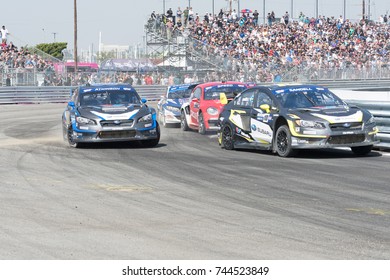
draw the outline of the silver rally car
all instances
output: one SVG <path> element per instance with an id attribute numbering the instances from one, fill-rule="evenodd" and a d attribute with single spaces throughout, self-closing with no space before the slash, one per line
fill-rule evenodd
<path id="1" fill-rule="evenodd" d="M 226 149 L 249 148 L 271 150 L 283 157 L 292 156 L 297 149 L 310 149 L 344 147 L 348 147 L 357 155 L 363 155 L 368 154 L 376 143 L 376 135 L 378 131 L 374 118 L 370 112 L 364 109 L 349 105 L 326 88 L 313 85 L 296 85 L 282 86 L 273 85 L 269 86 L 258 86 L 245 90 L 232 101 L 225 106 L 219 117 L 219 143 Z"/>
<path id="2" fill-rule="evenodd" d="M 84 143 L 99 142 L 117 142 L 138 141 L 143 145 L 149 147 L 155 146 L 159 143 L 160 135 L 160 130 L 158 122 L 156 120 L 156 113 L 154 109 L 146 105 L 146 99 L 141 99 L 133 87 L 127 84 L 96 84 L 98 85 L 82 86 L 78 87 L 72 92 L 70 100 L 62 116 L 63 136 L 70 146 L 76 148 Z"/>

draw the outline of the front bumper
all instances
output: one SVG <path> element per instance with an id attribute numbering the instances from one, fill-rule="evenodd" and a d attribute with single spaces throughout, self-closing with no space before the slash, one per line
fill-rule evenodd
<path id="1" fill-rule="evenodd" d="M 297 137 L 291 136 L 292 147 L 295 149 L 327 148 L 346 147 L 353 147 L 374 145 L 380 142 L 376 140 L 376 134 L 362 133 L 356 134 L 336 135 L 330 135 L 326 137 L 322 138 L 313 138 Z"/>
<path id="2" fill-rule="evenodd" d="M 73 138 L 75 142 L 117 142 L 146 140 L 150 140 L 159 138 L 159 134 L 156 121 L 155 124 L 148 128 L 136 129 L 138 128 L 114 129 L 103 129 L 103 128 L 95 130 L 87 129 L 79 129 L 73 125 Z"/>
<path id="3" fill-rule="evenodd" d="M 181 116 L 180 112 L 173 112 L 165 110 L 164 113 L 165 123 L 172 124 L 179 124 L 181 121 Z"/>

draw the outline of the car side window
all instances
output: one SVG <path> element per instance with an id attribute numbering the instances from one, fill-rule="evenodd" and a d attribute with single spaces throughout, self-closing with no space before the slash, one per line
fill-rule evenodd
<path id="1" fill-rule="evenodd" d="M 246 107 L 253 107 L 254 103 L 254 99 L 255 91 L 253 90 L 249 90 L 240 94 L 240 95 L 235 101 L 235 105 Z"/>
<path id="2" fill-rule="evenodd" d="M 201 97 L 201 88 L 197 88 L 197 90 L 196 88 L 193 94 L 193 97 L 198 99 L 199 101 Z"/>
<path id="3" fill-rule="evenodd" d="M 258 92 L 257 98 L 257 102 L 256 107 L 259 107 L 264 104 L 267 104 L 271 106 L 273 105 L 273 102 L 270 96 L 263 92 Z"/>

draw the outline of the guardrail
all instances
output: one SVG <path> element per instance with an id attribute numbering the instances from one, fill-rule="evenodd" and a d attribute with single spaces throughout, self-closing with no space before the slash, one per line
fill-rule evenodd
<path id="1" fill-rule="evenodd" d="M 383 102 L 375 101 L 377 102 L 371 101 L 347 100 L 348 103 L 355 105 L 368 110 L 372 113 L 376 121 L 379 132 L 377 135 L 377 139 L 381 142 L 375 147 L 379 148 L 383 148 L 390 149 L 390 101 Z"/>
<path id="2" fill-rule="evenodd" d="M 390 149 L 390 90 L 388 88 L 381 91 L 370 91 L 367 89 L 363 91 L 359 90 L 331 90 L 349 103 L 369 110 L 374 116 L 379 128 L 378 138 L 381 142 L 376 147 Z M 74 87 L 0 87 L 0 104 L 6 104 L 63 103 L 68 102 L 71 91 Z M 145 98 L 149 101 L 158 101 L 166 91 L 167 86 L 133 86 L 142 98 Z M 384 87 L 386 85 L 380 84 L 376 86 Z"/>
<path id="3" fill-rule="evenodd" d="M 64 103 L 68 101 L 70 96 L 71 91 L 76 87 L 62 87 L 50 86 L 48 87 L 0 87 L 0 104 L 15 104 L 38 103 Z M 149 101 L 155 101 L 160 99 L 162 95 L 166 92 L 167 86 L 134 86 L 135 89 L 139 94 L 142 98 L 145 98 Z"/>

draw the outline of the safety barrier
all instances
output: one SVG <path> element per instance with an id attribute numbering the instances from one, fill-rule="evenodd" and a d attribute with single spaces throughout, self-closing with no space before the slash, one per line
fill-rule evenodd
<path id="1" fill-rule="evenodd" d="M 369 110 L 374 116 L 379 128 L 378 138 L 381 143 L 376 147 L 390 149 L 390 90 L 387 88 L 379 92 L 377 88 L 373 90 L 347 90 L 343 89 L 339 90 L 331 90 L 349 103 Z M 64 103 L 68 101 L 71 91 L 75 87 L 0 87 L 0 104 L 17 104 L 50 103 Z M 166 91 L 167 86 L 136 86 L 134 87 L 141 97 L 151 101 L 158 101 Z"/>
<path id="2" fill-rule="evenodd" d="M 379 148 L 383 148 L 390 149 L 390 101 L 382 101 L 384 102 L 376 101 L 368 101 L 350 100 L 346 101 L 350 104 L 352 104 L 368 110 L 372 113 L 376 121 L 379 132 L 377 135 L 377 139 L 381 142 L 376 146 Z"/>
<path id="3" fill-rule="evenodd" d="M 70 96 L 71 91 L 76 87 L 68 87 L 64 86 L 58 87 L 54 86 L 52 87 L 0 87 L 0 104 L 15 104 L 38 103 L 64 103 L 68 101 Z M 167 86 L 134 86 L 135 90 L 138 92 L 141 97 L 146 99 L 149 101 L 155 101 L 160 99 L 162 95 L 166 92 Z"/>

